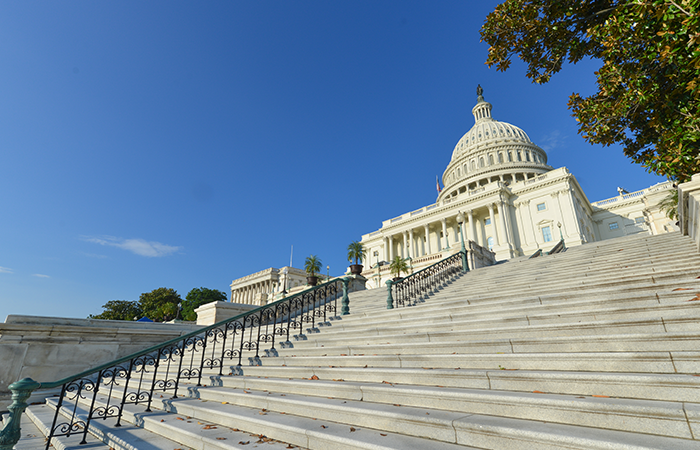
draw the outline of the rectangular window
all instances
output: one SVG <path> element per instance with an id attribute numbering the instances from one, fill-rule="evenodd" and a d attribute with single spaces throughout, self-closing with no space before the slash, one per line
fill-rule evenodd
<path id="1" fill-rule="evenodd" d="M 484 224 L 486 225 L 490 225 L 491 223 L 491 218 L 487 218 L 484 220 Z"/>
<path id="2" fill-rule="evenodd" d="M 635 223 L 638 224 L 645 222 L 644 217 L 639 217 L 635 218 Z"/>
<path id="3" fill-rule="evenodd" d="M 546 209 L 546 207 L 545 203 L 541 203 L 537 204 L 537 209 L 538 211 L 542 211 Z"/>
<path id="4" fill-rule="evenodd" d="M 542 233 L 544 241 L 544 242 L 548 242 L 552 241 L 551 228 L 548 226 L 542 228 Z"/>
<path id="5" fill-rule="evenodd" d="M 618 229 L 618 223 L 616 222 L 614 222 L 609 224 L 609 229 L 612 230 Z"/>

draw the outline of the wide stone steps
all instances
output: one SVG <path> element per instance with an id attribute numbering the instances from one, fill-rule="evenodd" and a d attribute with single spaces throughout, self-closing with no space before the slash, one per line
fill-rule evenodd
<path id="1" fill-rule="evenodd" d="M 249 388 L 248 382 L 271 378 L 286 379 L 310 379 L 315 376 L 322 381 L 341 381 L 367 383 L 390 383 L 394 385 L 439 386 L 458 388 L 528 392 L 539 391 L 548 393 L 584 396 L 606 396 L 610 397 L 698 403 L 700 399 L 700 377 L 683 374 L 659 374 L 547 371 L 489 370 L 473 370 L 457 368 L 444 369 L 432 368 L 393 368 L 317 366 L 232 366 L 225 369 L 224 375 L 236 375 L 233 380 L 245 388 Z M 217 370 L 207 370 L 206 384 L 217 386 L 220 382 Z"/>
<path id="2" fill-rule="evenodd" d="M 276 339 L 275 353 L 261 348 L 259 361 L 251 358 L 251 366 L 225 362 L 222 368 L 204 370 L 201 387 L 181 380 L 177 399 L 170 393 L 155 394 L 152 412 L 127 404 L 124 429 L 133 431 L 133 441 L 106 421 L 94 423 L 96 440 L 113 449 L 214 449 L 268 447 L 264 439 L 281 441 L 278 448 L 339 449 L 691 449 L 700 449 L 700 299 L 700 256 L 687 238 L 673 234 L 661 236 L 635 236 L 571 248 L 563 253 L 532 259 L 519 259 L 460 275 L 413 306 L 386 310 L 387 288 L 350 294 L 350 314 L 298 330 L 289 343 Z M 149 447 L 148 433 L 160 436 L 164 443 Z M 101 390 L 98 405 L 107 401 Z M 118 385 L 111 395 L 121 398 Z M 254 352 L 244 353 L 244 364 Z"/>

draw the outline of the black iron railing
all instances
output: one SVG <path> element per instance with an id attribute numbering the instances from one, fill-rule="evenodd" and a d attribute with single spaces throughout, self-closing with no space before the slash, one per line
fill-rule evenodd
<path id="1" fill-rule="evenodd" d="M 311 289 L 177 338 L 65 379 L 50 383 L 38 383 L 28 378 L 12 384 L 13 403 L 10 407 L 10 419 L 0 434 L 0 450 L 11 449 L 19 438 L 19 420 L 26 407 L 26 400 L 36 388 L 62 388 L 46 445 L 47 450 L 53 437 L 83 434 L 84 443 L 92 420 L 115 418 L 119 427 L 125 404 L 143 405 L 146 411 L 150 411 L 154 393 L 168 393 L 177 398 L 181 381 L 195 382 L 200 386 L 204 370 L 217 370 L 222 376 L 225 363 L 241 366 L 245 355 L 249 365 L 261 365 L 260 355 L 277 356 L 276 344 L 283 348 L 291 345 L 291 339 L 305 339 L 304 332 L 319 332 L 317 325 L 349 313 L 348 286 L 349 278 L 331 280 Z M 107 403 L 95 405 L 98 392 L 106 393 Z M 89 410 L 81 415 L 78 406 L 82 399 L 82 404 L 89 404 Z M 338 299 L 342 299 L 340 312 L 338 308 Z M 61 413 L 62 409 L 69 412 L 66 416 Z M 111 396 L 116 393 L 116 402 Z"/>
<path id="2" fill-rule="evenodd" d="M 412 274 L 398 281 L 387 280 L 388 297 L 387 295 L 387 309 L 392 309 L 399 306 L 410 306 L 414 305 L 428 295 L 451 280 L 457 275 L 468 271 L 465 252 L 461 251 L 426 268 Z"/>

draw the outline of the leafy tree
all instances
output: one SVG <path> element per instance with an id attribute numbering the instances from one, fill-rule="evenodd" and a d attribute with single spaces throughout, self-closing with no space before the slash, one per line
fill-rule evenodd
<path id="1" fill-rule="evenodd" d="M 187 293 L 185 301 L 182 304 L 182 309 L 181 316 L 184 320 L 193 321 L 197 320 L 197 314 L 194 310 L 200 306 L 211 302 L 220 301 L 227 301 L 227 294 L 219 290 L 200 287 L 202 288 L 194 288 Z"/>
<path id="2" fill-rule="evenodd" d="M 315 255 L 311 255 L 305 259 L 305 270 L 308 276 L 312 277 L 317 275 L 320 272 L 322 263 L 320 259 Z"/>
<path id="3" fill-rule="evenodd" d="M 602 67 L 596 72 L 598 92 L 587 98 L 575 93 L 570 96 L 568 105 L 579 124 L 579 132 L 589 143 L 605 145 L 622 144 L 625 155 L 649 171 L 681 182 L 689 180 L 692 174 L 700 171 L 699 146 L 700 132 L 700 4 L 695 0 L 637 0 L 633 2 L 614 0 L 506 0 L 488 15 L 481 31 L 482 40 L 490 45 L 487 64 L 503 71 L 509 67 L 514 54 L 528 65 L 527 76 L 536 83 L 545 83 L 562 68 L 564 62 L 576 63 L 585 58 L 602 59 Z"/>
<path id="4" fill-rule="evenodd" d="M 131 321 L 142 316 L 142 311 L 139 305 L 136 301 L 112 300 L 102 306 L 103 312 L 97 315 L 89 315 L 88 318 L 110 320 L 126 320 Z"/>
<path id="5" fill-rule="evenodd" d="M 162 287 L 147 293 L 141 293 L 139 300 L 139 304 L 144 316 L 156 321 L 167 321 L 176 318 L 179 304 L 182 300 L 177 291 L 171 288 Z"/>

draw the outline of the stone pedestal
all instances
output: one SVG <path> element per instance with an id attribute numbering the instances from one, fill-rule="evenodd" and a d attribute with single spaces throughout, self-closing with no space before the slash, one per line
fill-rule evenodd
<path id="1" fill-rule="evenodd" d="M 349 275 L 346 277 L 350 279 L 348 287 L 348 293 L 353 292 L 366 290 L 366 286 L 367 278 L 361 275 Z"/>
<path id="2" fill-rule="evenodd" d="M 252 310 L 258 307 L 257 305 L 223 302 L 225 301 L 218 301 L 205 304 L 196 309 L 197 317 L 197 325 L 202 325 L 206 326 L 214 324 L 218 322 L 244 313 Z"/>

